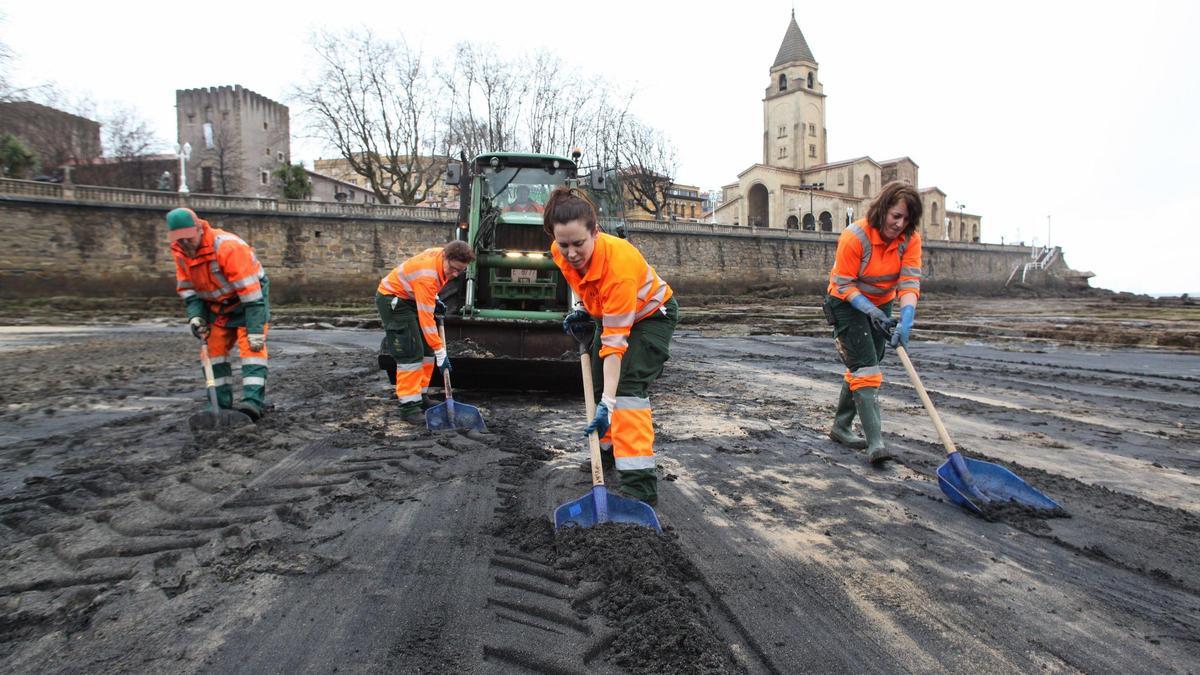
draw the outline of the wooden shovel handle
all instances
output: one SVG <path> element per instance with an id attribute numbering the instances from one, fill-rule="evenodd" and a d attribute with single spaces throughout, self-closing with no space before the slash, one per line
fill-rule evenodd
<path id="1" fill-rule="evenodd" d="M 200 351 L 200 357 L 204 374 L 206 379 L 206 387 L 215 387 L 215 378 L 210 358 L 208 352 L 207 344 L 202 344 Z"/>
<path id="2" fill-rule="evenodd" d="M 590 360 L 590 354 L 585 350 L 581 349 L 580 357 L 584 391 L 585 407 L 589 422 L 594 418 L 596 405 L 592 385 L 593 378 Z M 599 437 L 595 431 L 588 434 L 589 449 L 590 451 L 593 486 L 604 486 L 604 480 Z"/>
<path id="3" fill-rule="evenodd" d="M 906 351 L 905 346 L 897 346 L 896 351 L 900 358 L 914 387 L 935 427 L 948 455 L 957 452 L 956 448 L 944 426 Z"/>
<path id="4" fill-rule="evenodd" d="M 446 401 L 453 401 L 450 373 L 449 369 L 442 368 L 442 372 Z M 441 319 L 438 319 L 437 323 L 439 335 L 443 344 L 443 349 L 448 349 L 444 329 L 444 325 Z"/>
<path id="5" fill-rule="evenodd" d="M 207 342 L 201 344 L 200 353 L 200 357 L 206 381 L 206 390 L 212 409 L 214 413 L 219 410 L 219 406 L 216 391 L 215 378 L 211 362 L 208 351 Z"/>

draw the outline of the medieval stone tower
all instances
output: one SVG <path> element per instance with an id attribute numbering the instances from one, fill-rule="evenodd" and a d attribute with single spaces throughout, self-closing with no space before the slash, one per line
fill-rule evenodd
<path id="1" fill-rule="evenodd" d="M 779 50 L 770 71 L 771 80 L 763 100 L 764 128 L 762 163 L 773 167 L 800 170 L 827 163 L 827 133 L 825 123 L 825 98 L 822 85 L 818 79 L 818 65 L 796 21 L 794 12 Z"/>
<path id="2" fill-rule="evenodd" d="M 176 90 L 178 143 L 191 143 L 193 155 L 187 167 L 189 187 L 196 192 L 271 198 L 280 197 L 280 190 L 273 175 L 275 169 L 290 162 L 290 115 L 288 107 L 238 85 Z"/>

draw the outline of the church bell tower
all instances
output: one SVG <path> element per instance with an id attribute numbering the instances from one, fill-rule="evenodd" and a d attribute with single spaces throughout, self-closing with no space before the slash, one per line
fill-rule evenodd
<path id="1" fill-rule="evenodd" d="M 763 148 L 763 163 L 770 166 L 795 170 L 801 170 L 827 162 L 827 135 L 825 125 L 825 97 L 822 86 L 818 79 L 818 65 L 797 23 L 793 9 L 790 22 L 770 72 L 771 81 L 763 98 L 764 125 Z"/>

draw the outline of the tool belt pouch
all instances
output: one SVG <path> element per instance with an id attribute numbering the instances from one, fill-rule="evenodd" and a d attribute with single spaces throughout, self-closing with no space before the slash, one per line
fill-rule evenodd
<path id="1" fill-rule="evenodd" d="M 826 301 L 822 302 L 822 311 L 829 326 L 836 326 L 836 319 L 831 306 L 826 299 Z"/>

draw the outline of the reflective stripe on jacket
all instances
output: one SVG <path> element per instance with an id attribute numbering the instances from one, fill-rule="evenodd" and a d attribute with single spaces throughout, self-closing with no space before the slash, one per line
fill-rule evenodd
<path id="1" fill-rule="evenodd" d="M 234 314 L 251 304 L 265 304 L 263 283 L 266 279 L 266 275 L 253 250 L 246 242 L 236 235 L 210 226 L 207 221 L 199 220 L 203 233 L 194 258 L 187 258 L 178 244 L 171 245 L 176 271 L 176 291 L 185 302 L 198 298 L 205 303 L 212 313 L 219 316 Z M 261 326 L 246 326 L 253 332 L 261 332 Z"/>
<path id="2" fill-rule="evenodd" d="M 434 350 L 441 349 L 443 344 L 438 333 L 434 313 L 438 293 L 447 281 L 444 272 L 444 250 L 440 247 L 434 247 L 410 258 L 392 270 L 379 284 L 377 291 L 384 295 L 397 297 L 403 300 L 412 300 L 416 306 L 420 328 L 426 343 Z"/>
<path id="3" fill-rule="evenodd" d="M 874 305 L 881 305 L 899 296 L 909 293 L 919 297 L 920 289 L 922 246 L 920 236 L 915 230 L 909 235 L 903 235 L 890 242 L 884 242 L 876 229 L 867 225 L 866 218 L 854 223 L 841 233 L 838 241 L 835 262 L 831 271 L 828 289 L 829 294 L 844 301 L 850 301 L 857 295 L 865 295 Z"/>
<path id="4" fill-rule="evenodd" d="M 590 315 L 602 320 L 601 346 L 598 356 L 602 359 L 611 354 L 623 355 L 628 347 L 628 337 L 634 324 L 658 311 L 672 296 L 672 290 L 655 272 L 635 246 L 624 240 L 601 232 L 596 238 L 595 247 L 586 274 L 582 276 L 571 266 L 554 241 L 550 247 L 555 261 L 568 283 L 580 298 Z"/>

